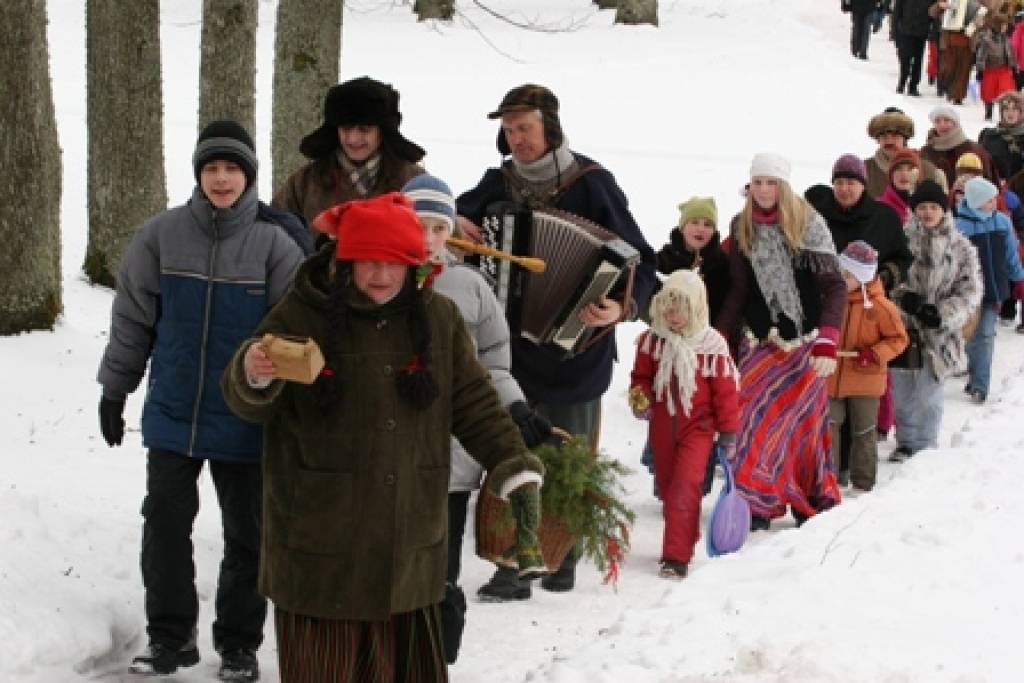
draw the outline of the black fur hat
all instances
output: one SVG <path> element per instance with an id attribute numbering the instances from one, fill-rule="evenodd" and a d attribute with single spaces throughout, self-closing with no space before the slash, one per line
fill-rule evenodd
<path id="1" fill-rule="evenodd" d="M 337 128 L 341 126 L 374 125 L 380 127 L 382 143 L 388 146 L 398 158 L 413 163 L 419 162 L 425 155 L 425 150 L 403 136 L 399 131 L 402 116 L 399 110 L 399 94 L 391 85 L 363 76 L 334 86 L 329 89 L 324 100 L 324 122 L 319 128 L 303 138 L 299 150 L 310 159 L 322 158 L 334 152 L 339 146 Z"/>
<path id="2" fill-rule="evenodd" d="M 488 114 L 488 119 L 499 119 L 506 113 L 538 110 L 541 114 L 546 143 L 550 149 L 555 149 L 563 143 L 564 137 L 559 118 L 559 101 L 552 91 L 543 86 L 534 84 L 524 84 L 508 91 L 495 111 Z M 497 136 L 497 146 L 502 155 L 509 155 L 511 151 L 503 131 L 499 129 Z"/>

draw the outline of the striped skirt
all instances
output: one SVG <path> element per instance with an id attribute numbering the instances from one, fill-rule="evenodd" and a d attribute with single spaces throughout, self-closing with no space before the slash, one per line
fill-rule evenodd
<path id="1" fill-rule="evenodd" d="M 787 352 L 769 341 L 755 344 L 745 340 L 741 346 L 739 368 L 741 375 L 740 397 L 741 421 L 733 463 L 737 488 L 750 505 L 752 514 L 769 519 L 784 516 L 788 504 L 800 515 L 809 517 L 838 503 L 841 498 L 832 463 L 828 400 L 825 380 L 817 377 L 809 362 L 811 343 L 805 343 Z"/>
<path id="2" fill-rule="evenodd" d="M 446 683 L 448 679 L 442 644 L 439 611 L 437 605 L 395 615 L 387 622 L 350 621 L 297 615 L 275 608 L 275 619 L 281 683 Z"/>

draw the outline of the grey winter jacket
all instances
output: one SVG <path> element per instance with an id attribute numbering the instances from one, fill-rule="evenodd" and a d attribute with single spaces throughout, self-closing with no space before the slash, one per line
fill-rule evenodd
<path id="1" fill-rule="evenodd" d="M 453 300 L 464 318 L 469 335 L 476 347 L 479 362 L 489 373 L 491 382 L 503 406 L 507 407 L 517 401 L 525 401 L 524 394 L 510 372 L 509 330 L 504 312 L 484 277 L 472 267 L 460 263 L 446 252 L 445 268 L 432 284 L 435 291 Z M 467 454 L 457 439 L 453 437 L 451 447 L 452 452 L 449 492 L 469 491 L 479 487 L 483 471 L 482 466 Z"/>
<path id="2" fill-rule="evenodd" d="M 951 215 L 947 212 L 939 226 L 929 229 L 924 227 L 916 215 L 911 214 L 904 228 L 914 259 L 908 271 L 906 282 L 896 288 L 891 296 L 896 303 L 905 292 L 914 292 L 920 295 L 923 303 L 935 304 L 942 320 L 938 329 L 925 328 L 916 318 L 900 310 L 908 333 L 916 334 L 921 341 L 921 350 L 925 362 L 938 382 L 967 367 L 962 329 L 981 302 L 983 288 L 977 252 L 973 244 L 958 231 Z"/>
<path id="3" fill-rule="evenodd" d="M 256 187 L 248 188 L 232 208 L 215 210 L 197 186 L 189 202 L 156 215 L 138 229 L 122 261 L 113 305 L 110 335 L 97 375 L 105 396 L 121 400 L 136 389 L 150 365 L 142 421 L 143 444 L 148 448 L 235 462 L 256 462 L 261 455 L 261 432 L 258 426 L 243 422 L 228 410 L 219 387 L 220 375 L 240 343 L 251 335 L 268 310 L 284 295 L 303 256 L 299 247 L 280 226 L 258 220 Z"/>

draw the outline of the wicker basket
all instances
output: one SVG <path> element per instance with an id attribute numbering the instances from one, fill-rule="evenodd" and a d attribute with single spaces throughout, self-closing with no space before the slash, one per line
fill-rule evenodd
<path id="1" fill-rule="evenodd" d="M 511 514 L 507 511 L 508 503 L 500 499 L 485 482 L 481 488 L 476 507 L 475 520 L 476 552 L 479 557 L 499 565 L 518 568 L 516 557 L 504 557 L 504 553 L 515 544 L 515 524 Z M 538 536 L 544 561 L 549 570 L 556 571 L 572 548 L 576 539 L 569 534 L 562 521 L 545 513 L 542 516 Z"/>

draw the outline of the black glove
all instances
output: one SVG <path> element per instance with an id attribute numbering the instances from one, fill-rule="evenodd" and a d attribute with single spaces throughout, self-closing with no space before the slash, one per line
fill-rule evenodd
<path id="1" fill-rule="evenodd" d="M 518 427 L 525 443 L 528 448 L 532 449 L 553 438 L 551 422 L 532 409 L 523 401 L 516 401 L 508 406 L 508 411 Z"/>
<path id="2" fill-rule="evenodd" d="M 102 396 L 99 406 L 100 427 L 104 439 L 110 447 L 121 444 L 123 439 L 125 423 L 123 417 L 125 401 L 112 399 Z"/>
<path id="3" fill-rule="evenodd" d="M 899 303 L 900 308 L 908 314 L 911 315 L 916 315 L 922 306 L 922 298 L 918 293 L 911 291 L 907 291 L 900 296 Z"/>
<path id="4" fill-rule="evenodd" d="M 919 309 L 916 316 L 925 327 L 934 329 L 940 327 L 942 322 L 942 318 L 934 304 L 922 304 Z"/>

